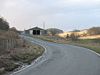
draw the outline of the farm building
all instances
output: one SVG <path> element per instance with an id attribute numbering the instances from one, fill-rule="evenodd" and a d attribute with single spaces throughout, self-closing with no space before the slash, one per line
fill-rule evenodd
<path id="1" fill-rule="evenodd" d="M 32 28 L 27 30 L 25 30 L 25 34 L 36 35 L 46 35 L 47 33 L 48 32 L 44 29 L 37 27 Z"/>

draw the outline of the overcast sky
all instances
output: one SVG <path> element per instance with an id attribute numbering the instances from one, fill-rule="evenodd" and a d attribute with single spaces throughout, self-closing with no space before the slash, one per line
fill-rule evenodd
<path id="1" fill-rule="evenodd" d="M 10 24 L 10 27 L 15 27 L 20 30 L 28 29 L 28 28 L 36 26 L 43 27 L 43 22 L 45 22 L 45 28 L 59 28 L 64 30 L 65 31 L 69 31 L 75 29 L 86 29 L 95 26 L 100 26 L 100 0 L 0 0 L 0 16 L 4 17 Z"/>

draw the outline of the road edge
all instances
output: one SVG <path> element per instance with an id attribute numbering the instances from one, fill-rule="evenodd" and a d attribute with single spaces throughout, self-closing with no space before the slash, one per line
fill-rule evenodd
<path id="1" fill-rule="evenodd" d="M 46 59 L 44 60 L 40 60 L 44 58 L 47 52 L 47 48 L 42 45 L 38 44 L 39 45 L 43 47 L 45 49 L 43 54 L 41 54 L 43 55 L 39 57 L 35 60 L 33 61 L 35 62 L 33 62 L 29 65 L 23 67 L 19 70 L 15 72 L 12 72 L 10 75 L 16 74 L 32 66 L 33 64 L 35 68 L 36 67 L 39 65 L 37 64 L 39 60 L 40 61 L 42 62 L 40 64 L 46 61 Z M 37 44 L 37 43 L 36 42 L 36 44 Z M 35 64 L 36 64 L 36 65 L 35 66 Z"/>

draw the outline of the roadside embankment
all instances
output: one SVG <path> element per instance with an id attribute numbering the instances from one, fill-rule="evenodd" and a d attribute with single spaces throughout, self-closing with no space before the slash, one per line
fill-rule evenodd
<path id="1" fill-rule="evenodd" d="M 43 54 L 45 49 L 41 46 L 34 43 L 32 43 L 20 37 L 19 36 L 16 32 L 10 31 L 6 31 L 4 32 L 0 32 L 0 75 L 3 74 L 8 73 L 18 68 L 23 66 L 25 64 L 29 64 Z"/>

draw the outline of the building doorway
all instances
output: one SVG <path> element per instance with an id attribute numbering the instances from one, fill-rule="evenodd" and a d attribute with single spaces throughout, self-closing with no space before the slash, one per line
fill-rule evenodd
<path id="1" fill-rule="evenodd" d="M 37 35 L 40 35 L 40 30 L 37 30 Z"/>
<path id="2" fill-rule="evenodd" d="M 40 35 L 40 30 L 33 30 L 33 35 Z"/>

